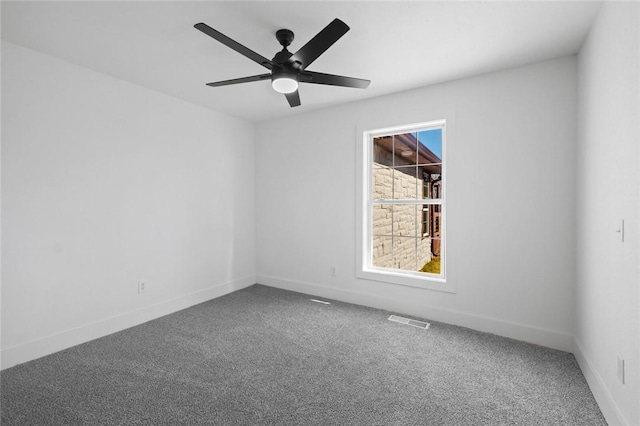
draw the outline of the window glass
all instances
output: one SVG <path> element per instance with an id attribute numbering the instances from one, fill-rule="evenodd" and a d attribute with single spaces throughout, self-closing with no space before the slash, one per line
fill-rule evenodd
<path id="1" fill-rule="evenodd" d="M 376 135 L 370 139 L 368 172 L 371 188 L 368 208 L 369 224 L 367 264 L 372 267 L 423 274 L 427 276 L 443 277 L 444 201 L 444 178 L 443 132 L 444 122 L 437 125 L 410 131 Z"/>

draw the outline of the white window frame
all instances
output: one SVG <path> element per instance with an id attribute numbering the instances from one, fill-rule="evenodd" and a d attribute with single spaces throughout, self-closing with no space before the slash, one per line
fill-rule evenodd
<path id="1" fill-rule="evenodd" d="M 358 278 L 406 286 L 449 292 L 455 292 L 455 288 L 447 280 L 447 260 L 446 199 L 448 192 L 446 186 L 447 179 L 446 168 L 447 156 L 445 152 L 450 141 L 448 127 L 449 123 L 447 119 L 440 119 L 431 121 L 399 126 L 368 130 L 358 129 L 357 152 L 358 161 L 357 168 L 357 187 L 358 191 L 357 214 L 357 231 L 356 274 Z M 372 185 L 373 141 L 375 137 L 414 132 L 431 129 L 442 128 L 442 194 L 439 200 L 429 200 L 429 204 L 441 204 L 441 269 L 441 275 L 430 274 L 422 272 L 378 267 L 372 265 L 371 247 L 372 243 L 371 224 L 373 202 L 372 197 Z"/>

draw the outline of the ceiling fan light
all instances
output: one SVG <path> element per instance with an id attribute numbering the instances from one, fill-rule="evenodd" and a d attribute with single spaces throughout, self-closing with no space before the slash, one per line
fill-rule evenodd
<path id="1" fill-rule="evenodd" d="M 298 88 L 298 81 L 294 78 L 288 75 L 283 75 L 281 76 L 274 76 L 272 79 L 272 87 L 276 92 L 286 94 L 295 92 Z"/>

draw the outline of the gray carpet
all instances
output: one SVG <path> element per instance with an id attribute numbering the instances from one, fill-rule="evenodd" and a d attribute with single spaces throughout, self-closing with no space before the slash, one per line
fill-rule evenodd
<path id="1" fill-rule="evenodd" d="M 1 372 L 1 425 L 327 425 L 607 425 L 572 354 L 436 322 L 427 330 L 387 321 L 388 312 L 337 302 L 327 305 L 311 302 L 309 296 L 257 285 L 159 319 Z"/>

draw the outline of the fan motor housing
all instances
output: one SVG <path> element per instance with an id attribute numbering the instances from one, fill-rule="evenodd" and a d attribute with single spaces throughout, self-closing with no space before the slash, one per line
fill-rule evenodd
<path id="1" fill-rule="evenodd" d="M 282 69 L 278 70 L 274 70 L 271 75 L 271 81 L 282 78 L 286 78 L 298 81 L 298 75 L 299 74 L 294 71 L 285 69 Z"/>
<path id="2" fill-rule="evenodd" d="M 283 66 L 292 55 L 292 53 L 290 52 L 285 48 L 274 56 L 272 60 L 275 63 Z"/>

